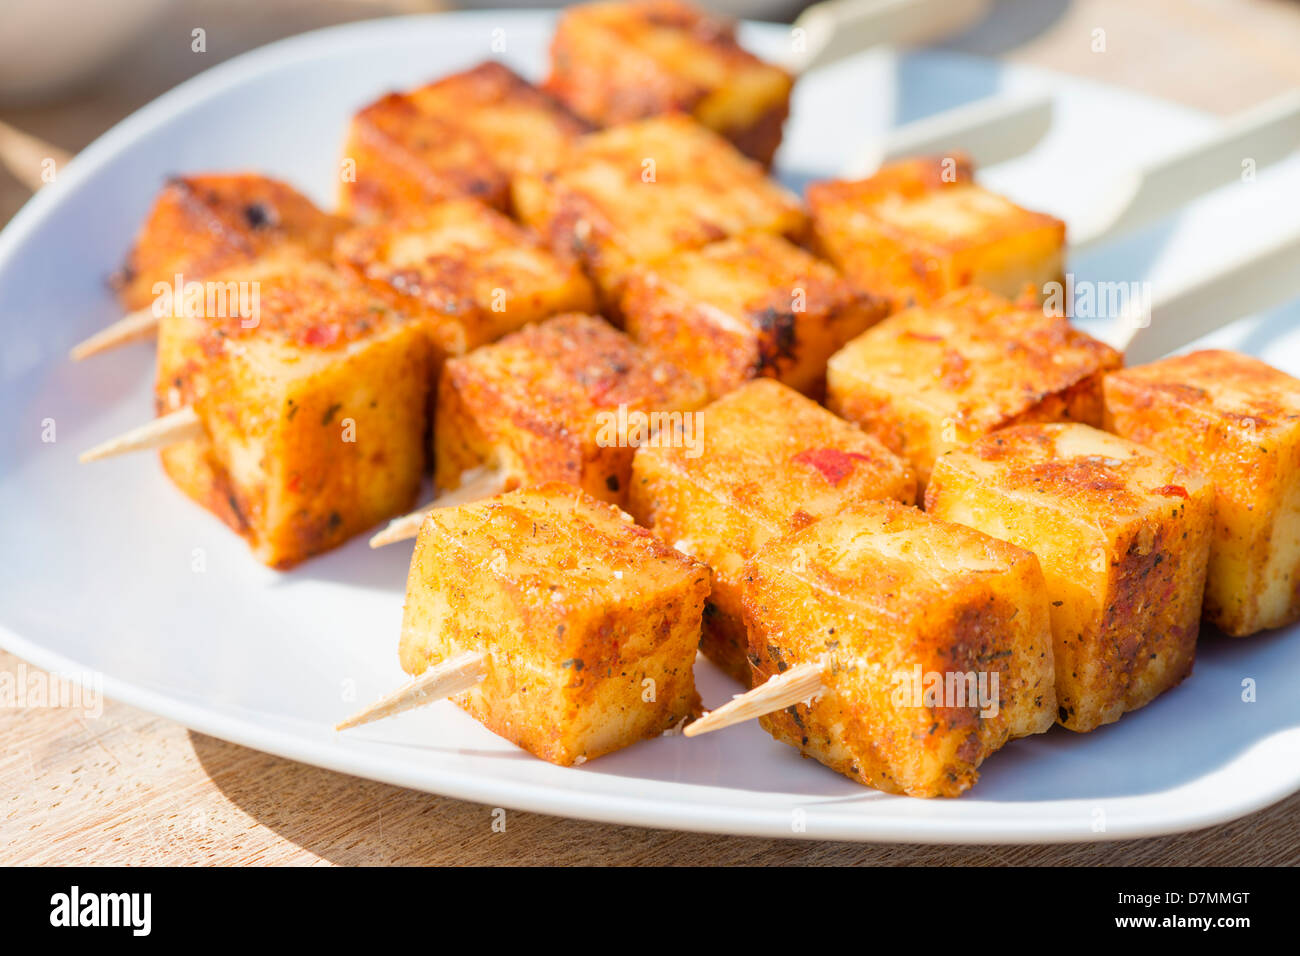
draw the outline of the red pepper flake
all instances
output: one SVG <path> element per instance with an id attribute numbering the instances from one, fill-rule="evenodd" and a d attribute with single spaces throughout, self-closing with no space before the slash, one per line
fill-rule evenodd
<path id="1" fill-rule="evenodd" d="M 287 489 L 290 493 L 297 494 L 301 489 L 301 475 L 297 473 L 292 474 L 287 483 Z"/>
<path id="2" fill-rule="evenodd" d="M 868 457 L 859 453 L 852 453 L 832 448 L 807 449 L 794 455 L 791 460 L 798 463 L 810 466 L 818 470 L 826 480 L 837 487 L 853 470 L 855 460 L 869 461 Z"/>
<path id="3" fill-rule="evenodd" d="M 1183 486 L 1177 485 L 1165 485 L 1155 490 L 1155 493 L 1164 496 L 1175 496 L 1187 499 L 1190 497 L 1188 492 Z"/>
<path id="4" fill-rule="evenodd" d="M 303 332 L 302 339 L 307 346 L 325 347 L 332 345 L 338 340 L 339 332 L 337 326 L 317 323 L 310 326 Z"/>

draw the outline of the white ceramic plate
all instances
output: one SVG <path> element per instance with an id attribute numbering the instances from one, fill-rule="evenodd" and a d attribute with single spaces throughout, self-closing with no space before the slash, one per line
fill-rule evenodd
<path id="1" fill-rule="evenodd" d="M 236 538 L 170 486 L 151 454 L 78 467 L 76 452 L 150 416 L 151 347 L 141 344 L 78 366 L 65 360 L 68 347 L 117 315 L 102 279 L 117 265 L 164 175 L 174 171 L 249 167 L 285 177 L 328 204 L 348 114 L 384 90 L 412 85 L 485 59 L 495 30 L 506 40 L 505 59 L 529 76 L 541 74 L 550 16 L 514 11 L 371 22 L 302 36 L 230 61 L 166 95 L 104 136 L 26 207 L 0 236 L 0 572 L 0 644 L 29 661 L 61 673 L 95 672 L 108 695 L 230 741 L 336 770 L 500 806 L 629 824 L 747 834 L 854 840 L 978 842 L 1073 841 L 1154 834 L 1217 823 L 1261 807 L 1300 787 L 1300 645 L 1296 633 L 1274 633 L 1235 643 L 1207 636 L 1194 677 L 1147 708 L 1087 737 L 1058 731 L 1014 743 L 988 760 L 976 788 L 959 800 L 921 801 L 876 794 L 802 758 L 751 724 L 696 740 L 660 738 L 570 770 L 527 757 L 447 703 L 340 736 L 329 728 L 343 715 L 402 681 L 396 649 L 408 548 L 369 551 L 363 539 L 285 575 L 259 567 Z M 780 162 L 789 183 L 835 172 L 857 143 L 905 119 L 1001 89 L 1049 86 L 1059 96 L 1058 126 L 1032 155 L 990 171 L 988 181 L 1025 202 L 1066 215 L 1085 207 L 1100 175 L 1196 134 L 1208 121 L 1184 110 L 1073 80 L 939 52 L 900 58 L 879 52 L 804 79 Z M 1300 169 L 1290 163 L 1200 204 L 1188 215 L 1075 267 L 1086 277 L 1162 280 L 1294 221 Z M 1238 325 L 1224 339 L 1300 373 L 1296 312 L 1291 310 Z M 698 672 L 705 702 L 716 705 L 736 689 L 703 661 Z M 746 38 L 760 48 L 777 49 L 784 38 L 779 28 L 752 28 Z M 1245 678 L 1257 681 L 1257 702 L 1241 701 Z"/>

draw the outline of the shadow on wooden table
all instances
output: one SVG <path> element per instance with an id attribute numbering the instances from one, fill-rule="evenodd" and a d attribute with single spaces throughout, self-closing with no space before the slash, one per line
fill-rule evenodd
<path id="1" fill-rule="evenodd" d="M 260 824 L 318 859 L 340 865 L 809 865 L 965 864 L 982 866 L 1027 864 L 1130 865 L 1177 862 L 1192 865 L 1271 865 L 1300 863 L 1300 848 L 1269 843 L 1268 824 L 1300 806 L 1298 794 L 1272 810 L 1207 831 L 1124 843 L 1029 846 L 952 847 L 837 843 L 720 836 L 598 824 L 515 811 L 505 811 L 326 771 L 190 732 L 189 738 L 200 764 L 224 797 Z M 276 858 L 254 857 L 247 862 L 310 862 L 280 855 Z"/>

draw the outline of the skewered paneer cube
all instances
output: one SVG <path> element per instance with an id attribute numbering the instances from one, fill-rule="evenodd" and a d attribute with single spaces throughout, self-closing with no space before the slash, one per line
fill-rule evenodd
<path id="1" fill-rule="evenodd" d="M 538 230 L 554 249 L 580 257 L 610 306 L 617 303 L 623 281 L 632 265 L 651 263 L 668 255 L 730 237 L 759 232 L 801 238 L 807 221 L 797 197 L 766 177 L 761 167 L 735 150 L 727 141 L 683 115 L 669 115 L 593 133 L 579 140 L 567 160 L 550 172 L 521 174 L 513 179 L 513 201 L 518 217 Z"/>
<path id="2" fill-rule="evenodd" d="M 145 309 L 157 298 L 157 283 L 173 284 L 179 274 L 182 282 L 205 281 L 217 274 L 267 258 L 329 260 L 335 236 L 346 226 L 345 220 L 319 210 L 308 198 L 282 182 L 256 174 L 204 174 L 171 178 L 159 194 L 120 272 L 113 279 L 125 307 L 130 310 Z"/>
<path id="3" fill-rule="evenodd" d="M 816 397 L 824 394 L 826 361 L 844 343 L 885 317 L 885 301 L 853 286 L 825 263 L 778 236 L 756 234 L 681 253 L 632 271 L 623 293 L 620 310 L 629 334 L 703 380 L 715 398 L 758 376 L 770 377 Z"/>
<path id="4" fill-rule="evenodd" d="M 959 525 L 948 524 L 897 502 L 862 502 L 793 534 L 769 542 L 748 564 L 742 591 L 755 686 L 799 664 L 821 662 L 824 692 L 813 700 L 759 718 L 770 734 L 831 768 L 876 789 L 918 797 L 957 796 L 975 783 L 981 762 L 1011 739 L 1049 730 L 1056 710 L 1047 594 L 1038 561 L 1032 553 Z"/>
<path id="5" fill-rule="evenodd" d="M 484 147 L 494 163 L 509 174 L 532 168 L 549 168 L 561 161 L 577 137 L 591 130 L 591 126 L 572 113 L 551 95 L 531 84 L 499 62 L 487 61 L 473 68 L 410 91 L 410 99 L 419 110 L 464 128 Z"/>
<path id="6" fill-rule="evenodd" d="M 401 666 L 412 675 L 471 650 L 486 654 L 483 682 L 452 699 L 494 732 L 543 759 L 562 765 L 577 764 L 671 729 L 699 710 L 692 672 L 703 606 L 709 590 L 709 571 L 704 565 L 671 549 L 611 505 L 597 501 L 572 486 L 557 482 L 508 493 L 479 503 L 431 512 L 421 527 L 410 567 L 400 650 Z"/>
<path id="7" fill-rule="evenodd" d="M 1243 636 L 1300 620 L 1300 381 L 1254 358 L 1227 351 L 1200 351 L 1113 373 L 1105 378 L 1106 429 L 1163 453 L 1206 476 L 1214 486 L 1216 512 L 1204 606 L 1206 617 L 1228 635 Z"/>
<path id="8" fill-rule="evenodd" d="M 696 413 L 693 444 L 665 442 L 636 451 L 628 508 L 636 519 L 666 541 L 704 561 L 713 571 L 713 590 L 706 610 L 701 648 L 708 657 L 736 679 L 748 685 L 750 676 L 740 594 L 744 562 L 773 537 L 798 530 L 857 501 L 889 498 L 911 505 L 916 499 L 916 480 L 910 468 L 873 438 L 789 388 L 761 378 L 747 384 Z"/>
<path id="9" fill-rule="evenodd" d="M 895 309 L 932 303 L 953 289 L 969 285 L 980 286 L 1009 297 L 1018 297 L 1030 285 L 1040 297 L 1045 283 L 1062 280 L 1065 242 L 1065 224 L 1052 216 L 1023 209 L 1007 199 L 974 184 L 970 163 L 961 157 L 915 159 L 888 166 L 866 180 L 817 182 L 807 189 L 815 247 L 853 281 L 892 300 Z"/>
<path id="10" fill-rule="evenodd" d="M 409 94 L 392 93 L 359 111 L 353 118 L 344 150 L 340 208 L 346 215 L 364 222 L 374 222 L 450 199 L 468 197 L 505 210 L 509 194 L 509 178 L 482 143 L 463 128 L 443 118 L 422 112 Z"/>
<path id="11" fill-rule="evenodd" d="M 403 94 L 388 94 L 355 115 L 343 159 L 355 162 L 355 177 L 344 180 L 341 204 L 357 218 L 375 220 L 450 198 L 473 198 L 504 209 L 509 205 L 509 176 L 535 167 L 546 168 L 560 162 L 573 141 L 591 128 L 551 97 L 497 62 L 486 63 Z"/>
<path id="12" fill-rule="evenodd" d="M 625 501 L 635 448 L 652 440 L 659 429 L 684 423 L 683 416 L 706 402 L 704 386 L 687 373 L 642 348 L 597 317 L 570 313 L 530 326 L 447 363 L 440 378 L 434 435 L 436 485 L 445 490 L 457 487 L 464 473 L 483 466 L 501 470 L 507 488 L 555 480 L 571 482 L 597 498 L 620 505 Z"/>
<path id="13" fill-rule="evenodd" d="M 257 278 L 254 308 L 226 316 L 165 315 L 160 326 L 157 399 L 160 415 L 190 405 L 205 428 L 205 437 L 170 446 L 161 453 L 165 470 L 185 492 L 244 537 L 258 558 L 272 567 L 287 568 L 411 507 L 417 495 L 426 455 L 425 440 L 433 353 L 426 331 L 319 263 Z"/>
<path id="14" fill-rule="evenodd" d="M 1036 552 L 1042 565 L 1051 599 L 1059 722 L 1073 731 L 1090 731 L 1146 704 L 1190 675 L 1194 661 L 1213 519 L 1213 489 L 1206 480 L 1158 452 L 1091 427 L 1074 424 L 1034 424 L 1004 430 L 940 457 L 925 496 L 926 510 L 940 518 L 966 525 Z"/>
<path id="15" fill-rule="evenodd" d="M 576 112 L 600 126 L 610 126 L 669 112 L 684 112 L 732 141 L 745 154 L 769 166 L 779 145 L 794 79 L 786 70 L 756 58 L 737 43 L 735 23 L 678 0 L 635 0 L 587 4 L 567 8 L 560 16 L 551 48 L 551 71 L 545 85 Z"/>
<path id="16" fill-rule="evenodd" d="M 561 261 L 542 245 L 535 235 L 495 210 L 470 199 L 443 203 L 382 224 L 357 228 L 341 236 L 336 245 L 338 263 L 366 283 L 375 294 L 412 317 L 428 323 L 437 344 L 445 355 L 459 355 L 532 322 L 563 312 L 593 310 L 595 294 L 581 269 L 571 261 Z"/>
<path id="17" fill-rule="evenodd" d="M 1002 427 L 1023 422 L 1074 421 L 1100 427 L 1102 419 L 1102 377 L 1122 364 L 1120 352 L 1072 327 L 1064 317 L 1048 315 L 1036 307 L 1015 304 L 973 286 L 955 292 L 929 307 L 915 307 L 891 316 L 846 345 L 828 363 L 827 407 L 880 438 L 890 449 L 910 460 L 924 486 L 935 458 L 945 451 Z"/>

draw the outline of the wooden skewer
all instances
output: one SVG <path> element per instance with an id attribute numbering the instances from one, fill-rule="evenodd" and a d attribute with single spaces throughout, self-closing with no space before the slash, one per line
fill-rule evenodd
<path id="1" fill-rule="evenodd" d="M 48 183 L 43 175 L 43 167 L 46 160 L 52 160 L 57 171 L 70 162 L 71 154 L 4 122 L 0 122 L 0 162 L 33 193 Z"/>
<path id="2" fill-rule="evenodd" d="M 686 726 L 684 736 L 692 737 L 756 718 L 811 699 L 819 695 L 825 688 L 822 676 L 825 668 L 820 661 L 800 664 L 741 695 L 736 696 L 728 703 Z"/>
<path id="3" fill-rule="evenodd" d="M 1110 183 L 1107 192 L 1091 205 L 1086 221 L 1071 223 L 1071 252 L 1078 255 L 1121 233 L 1135 230 L 1171 213 L 1214 188 L 1241 179 L 1243 159 L 1251 158 L 1257 169 L 1291 155 L 1300 143 L 1300 92 L 1291 92 L 1270 100 L 1231 119 L 1190 146 L 1183 147 Z"/>
<path id="4" fill-rule="evenodd" d="M 486 656 L 482 652 L 470 651 L 451 658 L 431 668 L 402 687 L 381 698 L 337 725 L 335 729 L 340 731 L 394 715 L 429 704 L 469 689 L 485 679 Z"/>
<path id="5" fill-rule="evenodd" d="M 70 352 L 70 357 L 76 362 L 131 342 L 155 336 L 160 321 L 149 306 L 132 312 L 73 347 Z"/>
<path id="6" fill-rule="evenodd" d="M 854 179 L 870 175 L 885 163 L 913 156 L 967 154 L 977 169 L 983 169 L 1016 157 L 1032 149 L 1052 126 L 1053 99 L 1045 93 L 991 96 L 915 120 L 893 129 L 880 139 L 862 148 L 860 155 L 845 167 L 841 175 L 845 178 Z"/>
<path id="7" fill-rule="evenodd" d="M 416 537 L 425 517 L 433 510 L 459 505 L 495 495 L 504 490 L 505 480 L 504 473 L 498 469 L 482 466 L 464 473 L 459 487 L 444 493 L 415 511 L 390 521 L 388 525 L 369 539 L 370 548 L 374 549 Z"/>
<path id="8" fill-rule="evenodd" d="M 990 0 L 824 0 L 809 7 L 801 13 L 792 26 L 793 35 L 802 39 L 800 45 L 784 65 L 793 72 L 800 73 L 829 64 L 877 45 L 922 45 L 960 33 L 986 14 L 991 5 Z"/>
<path id="9" fill-rule="evenodd" d="M 85 463 L 134 451 L 163 447 L 204 436 L 205 430 L 193 408 L 187 406 L 162 416 L 92 448 L 81 455 L 78 461 Z"/>
<path id="10" fill-rule="evenodd" d="M 1210 272 L 1197 272 L 1190 281 L 1162 293 L 1151 302 L 1149 315 L 1131 314 L 1120 316 L 1118 335 L 1112 336 L 1112 344 L 1124 353 L 1127 364 L 1138 364 L 1153 361 L 1239 318 L 1265 311 L 1300 297 L 1300 230 L 1293 230 L 1241 255 L 1225 249 L 1225 264 Z"/>

